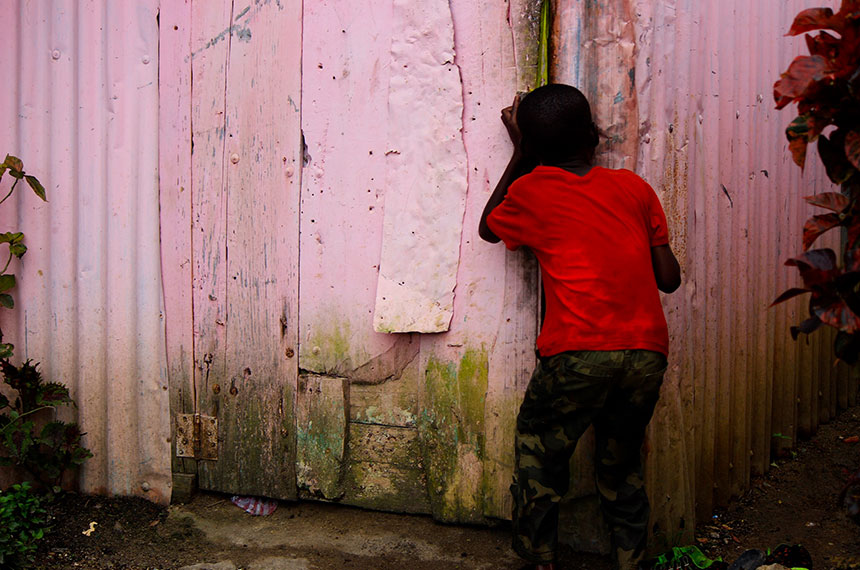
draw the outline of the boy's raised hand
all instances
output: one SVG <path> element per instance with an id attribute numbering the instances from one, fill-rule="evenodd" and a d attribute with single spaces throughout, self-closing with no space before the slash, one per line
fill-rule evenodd
<path id="1" fill-rule="evenodd" d="M 522 135 L 517 122 L 517 111 L 520 99 L 520 95 L 518 92 L 514 98 L 512 105 L 502 109 L 501 114 L 502 121 L 506 128 L 514 147 L 515 152 L 521 152 Z"/>
<path id="2" fill-rule="evenodd" d="M 497 243 L 501 239 L 494 234 L 487 224 L 487 219 L 489 215 L 503 200 L 511 183 L 520 176 L 532 170 L 537 163 L 523 156 L 522 143 L 522 135 L 517 120 L 517 111 L 520 100 L 519 92 L 514 98 L 512 105 L 501 110 L 501 119 L 506 128 L 514 147 L 510 161 L 505 171 L 502 175 L 487 203 L 481 217 L 479 225 L 479 234 L 482 239 L 491 243 Z"/>

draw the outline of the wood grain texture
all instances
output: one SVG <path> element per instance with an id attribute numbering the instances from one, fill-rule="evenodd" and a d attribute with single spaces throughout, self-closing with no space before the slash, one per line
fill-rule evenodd
<path id="1" fill-rule="evenodd" d="M 160 11 L 159 43 L 161 48 L 159 83 L 160 110 L 159 115 L 159 184 L 160 218 L 163 238 L 161 242 L 161 257 L 164 293 L 167 357 L 170 392 L 170 415 L 194 413 L 195 407 L 193 385 L 192 234 L 191 125 L 191 0 L 168 3 Z M 175 457 L 175 434 L 172 430 L 171 461 L 173 473 L 196 473 L 196 461 Z"/>
<path id="2" fill-rule="evenodd" d="M 296 474 L 297 484 L 304 497 L 338 500 L 343 494 L 341 482 L 346 450 L 346 441 L 348 436 L 347 409 L 349 398 L 349 383 L 347 379 L 313 374 L 302 374 L 299 378 L 296 405 Z"/>
<path id="3" fill-rule="evenodd" d="M 390 69 L 391 20 L 392 0 L 367 3 L 320 0 L 305 4 L 302 68 L 302 133 L 306 149 L 302 180 L 300 249 L 300 367 L 311 372 L 352 377 L 357 369 L 372 374 L 373 363 L 418 341 L 408 335 L 390 335 L 373 332 L 372 323 L 382 239 L 382 224 L 387 187 L 385 182 L 388 146 L 388 89 Z M 388 375 L 380 371 L 375 380 L 380 382 Z"/>
<path id="4" fill-rule="evenodd" d="M 301 10 L 299 2 L 258 3 L 236 12 L 232 2 L 224 1 L 219 11 L 210 3 L 193 4 L 194 139 L 193 176 L 195 298 L 194 302 L 195 356 L 199 411 L 219 419 L 219 459 L 199 464 L 200 488 L 286 499 L 295 497 L 295 447 L 294 408 L 297 367 L 290 355 L 297 343 L 298 229 L 299 168 L 301 155 L 298 104 L 300 97 Z"/>

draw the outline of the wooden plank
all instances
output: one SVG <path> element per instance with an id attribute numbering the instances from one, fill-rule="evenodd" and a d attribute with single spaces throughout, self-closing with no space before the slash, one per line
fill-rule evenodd
<path id="1" fill-rule="evenodd" d="M 226 189 L 223 181 L 225 109 L 225 76 L 227 72 L 228 39 L 223 32 L 229 28 L 231 1 L 221 0 L 217 2 L 191 2 L 191 75 L 193 79 L 191 90 L 191 196 L 192 250 L 193 366 L 192 398 L 195 412 L 217 417 L 219 410 L 203 392 L 226 390 L 226 355 L 225 332 L 226 310 Z M 210 478 L 199 480 L 200 489 L 217 489 L 217 484 Z M 197 466 L 205 470 L 205 462 Z"/>
<path id="2" fill-rule="evenodd" d="M 376 334 L 371 327 L 380 258 L 385 195 L 386 152 L 390 151 L 387 135 L 388 110 L 387 89 L 390 74 L 391 0 L 376 1 L 371 3 L 319 0 L 305 3 L 303 21 L 302 96 L 302 133 L 306 149 L 301 203 L 300 315 L 301 327 L 300 368 L 309 371 L 353 378 L 359 369 L 364 378 L 375 360 L 387 358 L 386 354 L 400 352 L 419 341 L 409 335 Z M 387 392 L 383 384 L 377 389 L 368 386 L 363 392 Z M 372 375 L 378 383 L 386 378 L 381 372 Z"/>
<path id="3" fill-rule="evenodd" d="M 170 401 L 171 430 L 176 413 L 194 413 L 193 370 L 192 255 L 191 158 L 191 0 L 167 3 L 160 10 L 159 45 L 159 191 L 160 205 L 162 278 L 164 294 L 166 340 Z M 175 435 L 172 431 L 171 446 L 172 469 L 174 473 L 196 473 L 196 461 L 175 456 Z"/>
<path id="4" fill-rule="evenodd" d="M 490 355 L 490 371 L 484 420 L 486 439 L 486 446 L 483 464 L 484 494 L 484 515 L 498 518 L 510 518 L 512 509 L 512 498 L 509 488 L 512 480 L 514 464 L 514 442 L 517 414 L 527 385 L 536 362 L 533 348 L 537 334 L 537 322 L 536 313 L 539 302 L 537 281 L 538 269 L 536 260 L 527 252 L 506 255 L 503 303 L 493 350 Z"/>
<path id="5" fill-rule="evenodd" d="M 406 469 L 417 470 L 423 469 L 423 464 L 417 428 L 413 428 L 366 424 L 351 422 L 349 428 L 349 457 L 352 462 L 384 463 Z"/>
<path id="6" fill-rule="evenodd" d="M 483 460 L 485 451 L 484 424 L 488 383 L 488 355 L 486 351 L 466 347 L 458 361 L 439 358 L 427 351 L 426 364 L 422 365 L 426 372 L 420 396 L 421 408 L 418 425 L 426 470 L 432 513 L 437 520 L 456 522 L 481 522 L 483 518 L 482 498 Z"/>
<path id="7" fill-rule="evenodd" d="M 389 511 L 422 514 L 430 512 L 425 471 L 418 469 L 410 469 L 385 463 L 359 461 L 349 463 L 345 478 L 343 502 L 356 506 Z"/>
<path id="8" fill-rule="evenodd" d="M 296 472 L 297 484 L 303 496 L 333 500 L 343 496 L 340 483 L 346 448 L 345 442 L 347 434 L 347 407 L 349 384 L 347 379 L 314 374 L 303 374 L 299 377 L 296 411 Z"/>
<path id="9" fill-rule="evenodd" d="M 533 87 L 536 78 L 537 18 L 541 2 L 533 0 L 514 0 L 507 4 L 490 0 L 458 1 L 450 2 L 454 25 L 455 53 L 463 87 L 463 135 L 469 167 L 465 217 L 459 249 L 460 255 L 453 318 L 449 334 L 422 337 L 421 392 L 419 419 L 428 479 L 446 478 L 446 485 L 429 485 L 435 513 L 443 510 L 462 521 L 479 521 L 485 516 L 509 518 L 511 511 L 510 485 L 513 468 L 513 443 L 516 415 L 534 364 L 537 298 L 537 267 L 532 255 L 526 251 L 508 252 L 500 245 L 488 245 L 477 236 L 477 221 L 492 187 L 510 156 L 510 142 L 499 119 L 499 109 L 510 104 L 515 91 Z M 458 445 L 444 444 L 442 450 L 428 446 L 440 434 L 430 422 L 421 423 L 421 418 L 439 412 L 455 414 L 463 431 L 454 430 Z M 486 359 L 487 379 L 480 372 L 477 386 L 462 361 L 479 354 L 478 362 Z M 438 363 L 450 372 L 450 385 L 439 390 Z M 452 412 L 445 412 L 446 405 L 438 400 L 443 394 L 457 398 Z M 467 440 L 483 441 L 483 445 L 466 445 Z M 446 469 L 452 469 L 453 477 L 444 475 Z"/>
<path id="10" fill-rule="evenodd" d="M 400 368 L 394 368 L 391 376 L 379 371 L 374 372 L 374 381 L 363 380 L 360 371 L 350 378 L 349 419 L 353 422 L 369 424 L 379 424 L 391 426 L 415 427 L 418 410 L 416 397 L 419 380 L 418 355 L 416 350 L 411 360 Z M 417 339 L 414 344 L 417 350 L 418 344 Z"/>
<path id="11" fill-rule="evenodd" d="M 234 13 L 228 1 L 218 18 L 210 17 L 211 3 L 195 10 L 210 32 L 197 57 L 224 54 L 224 63 L 213 72 L 221 82 L 206 83 L 214 69 L 204 68 L 202 103 L 222 101 L 222 122 L 203 136 L 214 153 L 221 190 L 216 208 L 201 198 L 211 216 L 203 240 L 201 269 L 208 271 L 208 306 L 194 319 L 202 335 L 197 360 L 210 365 L 208 377 L 204 373 L 198 385 L 201 411 L 219 417 L 219 460 L 200 465 L 201 488 L 288 499 L 296 497 L 294 407 L 297 370 L 294 354 L 297 345 L 298 229 L 299 173 L 301 152 L 299 119 L 301 35 L 301 2 L 256 4 Z M 208 187 L 197 187 L 201 196 Z"/>

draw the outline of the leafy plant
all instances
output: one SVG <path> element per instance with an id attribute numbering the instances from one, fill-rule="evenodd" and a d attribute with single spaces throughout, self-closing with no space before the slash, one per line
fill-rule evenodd
<path id="1" fill-rule="evenodd" d="M 0 307 L 14 308 L 14 300 L 8 292 L 17 285 L 15 275 L 6 273 L 13 257 L 21 258 L 27 252 L 27 246 L 23 243 L 24 235 L 20 232 L 6 232 L 0 234 L 0 244 L 8 244 L 8 256 L 5 264 L 0 273 Z M 0 200 L 0 205 L 9 198 L 23 179 L 42 201 L 46 201 L 46 190 L 36 177 L 28 174 L 24 171 L 23 164 L 19 158 L 8 154 L 0 167 L 0 182 L 7 171 L 14 180 L 8 193 Z M 3 334 L 0 328 L 0 358 L 8 358 L 12 355 L 13 345 L 2 342 Z"/>
<path id="2" fill-rule="evenodd" d="M 0 568 L 18 568 L 26 566 L 31 563 L 37 548 L 37 541 L 41 539 L 47 529 L 48 514 L 42 505 L 43 499 L 32 492 L 29 483 L 16 484 L 6 491 L 0 491 L 0 529 L 4 529 L 0 534 Z"/>
<path id="3" fill-rule="evenodd" d="M 25 469 L 42 485 L 57 492 L 65 469 L 80 465 L 93 454 L 81 445 L 81 432 L 77 424 L 51 420 L 38 428 L 37 413 L 44 410 L 51 410 L 63 405 L 75 405 L 64 385 L 54 382 L 44 382 L 37 366 L 28 360 L 18 367 L 3 358 L 0 363 L 5 383 L 19 394 L 14 403 L 0 393 L 0 412 L 8 410 L 0 415 L 0 466 L 15 466 Z"/>
<path id="4" fill-rule="evenodd" d="M 777 298 L 774 305 L 801 294 L 811 293 L 809 305 L 810 317 L 790 330 L 794 339 L 801 333 L 810 334 L 824 324 L 839 329 L 833 350 L 838 358 L 851 364 L 856 363 L 860 354 L 860 223 L 860 72 L 860 0 L 843 0 L 839 11 L 835 13 L 831 8 L 815 8 L 804 10 L 797 15 L 787 36 L 805 35 L 810 55 L 797 57 L 773 87 L 777 110 L 797 102 L 798 115 L 786 130 L 793 159 L 802 169 L 805 164 L 808 145 L 817 142 L 819 156 L 831 181 L 841 186 L 841 193 L 829 192 L 804 198 L 809 203 L 829 211 L 807 219 L 803 232 L 803 253 L 786 261 L 786 265 L 798 267 L 804 286 L 790 289 Z M 831 249 L 809 249 L 821 235 L 836 227 L 846 229 L 839 256 Z"/>

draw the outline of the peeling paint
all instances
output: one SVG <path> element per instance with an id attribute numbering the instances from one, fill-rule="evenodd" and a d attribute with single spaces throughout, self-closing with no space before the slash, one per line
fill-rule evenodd
<path id="1" fill-rule="evenodd" d="M 391 45 L 389 92 L 389 145 L 400 152 L 385 155 L 387 163 L 387 184 L 382 249 L 374 315 L 374 329 L 378 332 L 441 332 L 448 329 L 453 313 L 453 302 L 467 186 L 466 155 L 461 133 L 463 106 L 460 72 L 454 61 L 453 20 L 448 0 L 433 0 L 417 3 L 406 0 L 394 0 L 392 17 L 394 34 Z M 415 113 L 415 107 L 418 102 L 433 113 Z"/>

